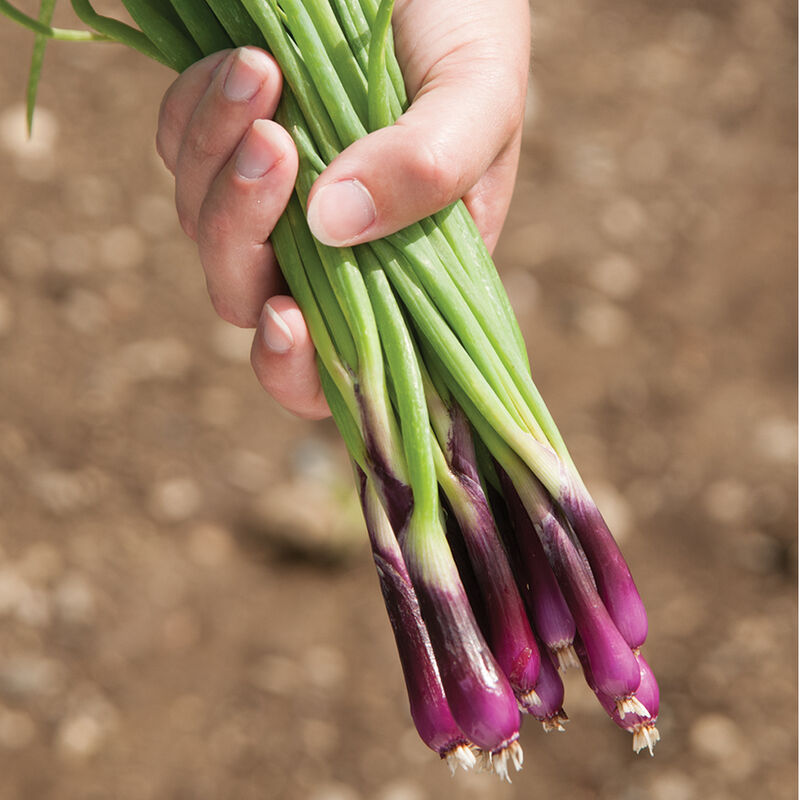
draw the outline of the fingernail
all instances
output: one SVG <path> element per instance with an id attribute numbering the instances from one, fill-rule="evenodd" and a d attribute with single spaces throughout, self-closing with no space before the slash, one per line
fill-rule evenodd
<path id="1" fill-rule="evenodd" d="M 269 146 L 259 132 L 260 120 L 256 120 L 247 135 L 236 157 L 235 168 L 242 177 L 249 180 L 253 180 L 263 177 L 275 163 L 276 159 Z"/>
<path id="2" fill-rule="evenodd" d="M 269 303 L 265 303 L 266 320 L 263 329 L 263 339 L 268 349 L 274 353 L 279 354 L 283 354 L 289 351 L 294 345 L 294 339 L 290 329 L 287 324 L 279 314 L 271 307 Z"/>
<path id="3" fill-rule="evenodd" d="M 323 243 L 333 246 L 344 246 L 361 233 L 375 221 L 377 213 L 373 199 L 365 187 L 358 180 L 344 180 L 325 186 L 315 194 L 308 208 L 308 224 L 314 236 Z"/>
<path id="4" fill-rule="evenodd" d="M 254 97 L 260 89 L 263 82 L 263 77 L 253 63 L 253 57 L 246 49 L 239 49 L 234 56 L 229 70 L 223 85 L 223 92 L 228 99 L 235 102 L 241 102 L 248 101 Z"/>

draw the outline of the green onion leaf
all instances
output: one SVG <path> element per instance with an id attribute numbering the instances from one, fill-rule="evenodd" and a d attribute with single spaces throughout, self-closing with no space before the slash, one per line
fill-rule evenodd
<path id="1" fill-rule="evenodd" d="M 34 110 L 47 40 L 46 36 L 38 33 L 35 37 L 28 80 L 26 95 L 26 117 L 28 136 L 32 136 Z M 49 26 L 53 16 L 56 0 L 42 0 L 38 17 L 39 22 Z"/>

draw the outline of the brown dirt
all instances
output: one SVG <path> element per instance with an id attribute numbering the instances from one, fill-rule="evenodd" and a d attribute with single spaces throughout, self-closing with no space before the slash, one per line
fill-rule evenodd
<path id="1" fill-rule="evenodd" d="M 787 1 L 675 2 L 559 0 L 537 11 L 530 111 L 518 188 L 497 257 L 526 331 L 537 379 L 583 472 L 620 538 L 650 610 L 652 625 L 646 652 L 662 686 L 661 741 L 654 758 L 632 755 L 628 738 L 608 721 L 576 678 L 568 686 L 569 733 L 546 735 L 530 721 L 523 727 L 526 767 L 508 788 L 482 775 L 451 777 L 413 733 L 394 649 L 360 524 L 354 521 L 348 473 L 334 428 L 293 419 L 262 394 L 247 366 L 247 337 L 217 321 L 209 306 L 194 252 L 175 222 L 169 178 L 153 153 L 156 108 L 171 76 L 164 69 L 115 47 L 58 45 L 48 52 L 36 148 L 23 151 L 12 123 L 23 91 L 30 37 L 0 23 L 0 799 L 5 800 L 183 800 L 272 798 L 322 800 L 542 797 L 685 800 L 796 796 L 796 24 L 796 7 Z M 299 496 L 319 506 L 322 522 L 285 526 L 285 498 Z"/>

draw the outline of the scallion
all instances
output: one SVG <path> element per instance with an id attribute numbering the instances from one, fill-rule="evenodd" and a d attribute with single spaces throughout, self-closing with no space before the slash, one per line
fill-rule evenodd
<path id="1" fill-rule="evenodd" d="M 323 388 L 351 458 L 379 578 L 404 671 L 414 723 L 426 744 L 455 766 L 480 763 L 507 778 L 509 764 L 521 768 L 518 706 L 551 729 L 564 729 L 563 686 L 557 668 L 576 666 L 575 647 L 588 682 L 617 725 L 633 732 L 635 750 L 655 744 L 658 687 L 639 650 L 647 634 L 647 619 L 630 571 L 579 474 L 532 379 L 522 335 L 489 254 L 462 202 L 383 239 L 351 248 L 331 248 L 313 239 L 303 211 L 314 180 L 342 149 L 371 130 L 391 124 L 408 105 L 401 73 L 394 55 L 390 22 L 394 0 L 120 0 L 138 29 L 96 12 L 89 0 L 70 0 L 89 31 L 63 31 L 49 26 L 53 1 L 44 0 L 39 20 L 27 16 L 5 0 L 0 0 L 0 12 L 38 35 L 30 85 L 36 90 L 46 38 L 118 41 L 180 71 L 208 53 L 230 46 L 255 45 L 268 49 L 280 64 L 286 84 L 277 119 L 292 134 L 301 158 L 295 194 L 271 237 L 284 276 L 307 321 L 316 349 Z"/>

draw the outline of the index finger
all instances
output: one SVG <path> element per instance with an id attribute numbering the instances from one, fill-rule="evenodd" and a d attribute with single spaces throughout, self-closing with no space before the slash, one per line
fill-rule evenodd
<path id="1" fill-rule="evenodd" d="M 163 98 L 159 109 L 156 139 L 156 149 L 170 172 L 175 173 L 178 155 L 184 131 L 198 104 L 206 92 L 217 69 L 231 50 L 225 50 L 210 55 L 188 67 L 168 88 Z"/>

